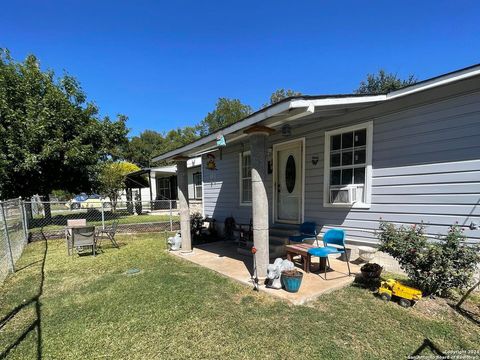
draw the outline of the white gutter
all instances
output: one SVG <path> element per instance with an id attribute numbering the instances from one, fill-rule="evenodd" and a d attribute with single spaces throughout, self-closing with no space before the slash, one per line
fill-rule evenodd
<path id="1" fill-rule="evenodd" d="M 312 105 L 316 107 L 332 106 L 339 105 L 352 105 L 382 101 L 386 100 L 386 94 L 382 94 L 380 95 L 367 95 L 363 96 L 341 97 L 333 97 L 317 99 L 304 99 L 292 100 L 294 107 L 306 107 Z"/>
<path id="2" fill-rule="evenodd" d="M 462 80 L 468 78 L 480 75 L 480 65 L 461 70 L 432 79 L 421 82 L 415 85 L 412 85 L 405 88 L 390 92 L 386 96 L 388 100 L 407 95 L 417 92 L 426 90 L 435 87 L 446 85 L 450 83 Z"/>
<path id="3" fill-rule="evenodd" d="M 302 112 L 283 119 L 279 121 L 274 123 L 268 124 L 269 128 L 280 124 L 286 121 L 290 121 L 294 120 L 313 114 L 315 111 L 315 107 L 311 104 L 306 110 Z M 200 156 L 207 153 L 218 150 L 218 146 L 213 146 L 202 150 L 191 155 L 196 156 Z M 248 136 L 249 135 L 243 133 L 236 136 L 229 138 L 227 142 L 232 143 L 243 138 Z"/>
<path id="4" fill-rule="evenodd" d="M 286 118 L 279 121 L 268 124 L 269 127 L 274 127 L 286 121 L 291 121 L 299 119 L 312 114 L 315 112 L 315 106 L 312 104 L 310 104 L 306 109 L 306 110 L 302 112 L 291 116 Z"/>

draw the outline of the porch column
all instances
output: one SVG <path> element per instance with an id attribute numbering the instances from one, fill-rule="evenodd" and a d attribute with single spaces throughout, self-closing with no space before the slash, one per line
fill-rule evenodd
<path id="1" fill-rule="evenodd" d="M 261 126 L 253 126 L 244 131 L 249 135 L 251 150 L 251 164 L 252 172 L 251 176 L 252 182 L 252 210 L 253 232 L 254 245 L 257 250 L 255 254 L 257 277 L 262 279 L 266 277 L 267 273 L 267 267 L 269 263 L 269 209 L 267 192 L 265 184 L 267 173 L 267 168 L 266 137 L 275 130 Z"/>
<path id="2" fill-rule="evenodd" d="M 190 223 L 190 216 L 188 196 L 188 181 L 187 162 L 187 158 L 176 158 L 177 172 L 178 200 L 179 205 L 180 221 L 182 244 L 181 248 L 181 252 L 186 253 L 192 252 L 191 236 Z"/>

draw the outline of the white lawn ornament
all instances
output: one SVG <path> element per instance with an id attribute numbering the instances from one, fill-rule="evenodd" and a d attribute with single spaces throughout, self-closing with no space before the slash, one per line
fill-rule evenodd
<path id="1" fill-rule="evenodd" d="M 170 251 L 177 251 L 181 249 L 182 240 L 181 239 L 181 233 L 179 232 L 178 231 L 174 237 L 169 237 L 167 243 Z"/>
<path id="2" fill-rule="evenodd" d="M 277 258 L 273 264 L 269 264 L 267 268 L 267 287 L 275 289 L 282 289 L 281 279 L 281 275 L 282 271 L 288 270 L 292 270 L 295 268 L 293 263 L 288 260 L 284 260 L 281 258 Z"/>

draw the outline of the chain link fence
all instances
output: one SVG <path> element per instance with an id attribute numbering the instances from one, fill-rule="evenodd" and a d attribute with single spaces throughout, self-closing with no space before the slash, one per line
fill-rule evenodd
<path id="1" fill-rule="evenodd" d="M 4 280 L 9 273 L 15 271 L 15 262 L 19 259 L 28 240 L 28 233 L 26 223 L 26 218 L 24 210 L 23 201 L 20 199 L 14 199 L 0 202 L 0 225 L 1 229 L 0 240 L 0 284 Z"/>
<path id="2" fill-rule="evenodd" d="M 60 238 L 64 237 L 67 221 L 75 219 L 85 219 L 88 225 L 104 228 L 116 221 L 118 222 L 117 233 L 133 233 L 146 232 L 175 231 L 180 229 L 179 214 L 177 207 L 177 201 L 173 200 L 139 201 L 118 201 L 114 203 L 97 199 L 90 199 L 82 202 L 62 201 L 49 202 L 41 201 L 25 202 L 25 211 L 27 215 L 29 232 L 31 241 L 47 238 Z"/>
<path id="3" fill-rule="evenodd" d="M 67 201 L 42 201 L 35 199 L 31 201 L 23 201 L 19 199 L 13 199 L 0 202 L 0 284 L 6 278 L 8 274 L 15 271 L 15 263 L 20 257 L 26 244 L 30 241 L 34 241 L 46 239 L 59 239 L 65 237 L 65 230 L 68 220 L 85 219 L 88 225 L 94 226 L 99 229 L 110 226 L 114 221 L 118 222 L 117 233 L 135 233 L 173 231 L 178 231 L 180 227 L 179 214 L 176 200 L 137 201 L 118 201 L 114 203 L 96 199 L 89 199 L 83 202 Z"/>

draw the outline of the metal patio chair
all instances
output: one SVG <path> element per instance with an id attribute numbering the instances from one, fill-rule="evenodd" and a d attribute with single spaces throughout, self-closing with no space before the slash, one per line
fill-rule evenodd
<path id="1" fill-rule="evenodd" d="M 105 237 L 105 236 L 111 241 L 112 245 L 118 249 L 119 249 L 119 246 L 115 239 L 115 237 L 117 229 L 119 222 L 119 220 L 114 220 L 112 224 L 109 226 L 104 227 L 106 228 L 101 229 L 98 231 L 99 241 Z"/>
<path id="2" fill-rule="evenodd" d="M 94 226 L 89 226 L 87 227 L 82 227 L 72 228 L 72 248 L 76 248 L 77 251 L 86 247 L 91 247 L 92 249 L 93 256 L 96 256 L 96 235 Z"/>
<path id="3" fill-rule="evenodd" d="M 71 256 L 72 242 L 72 228 L 77 227 L 84 227 L 88 224 L 87 223 L 86 219 L 70 219 L 72 220 L 67 220 L 67 225 L 65 229 L 65 236 L 67 248 L 67 254 Z"/>
<path id="4" fill-rule="evenodd" d="M 317 233 L 316 223 L 314 222 L 303 222 L 305 223 L 301 224 L 299 229 L 300 235 L 289 236 L 289 244 L 294 243 L 301 243 L 306 241 L 307 240 L 312 240 L 313 242 L 318 241 L 317 239 L 318 231 Z"/>

